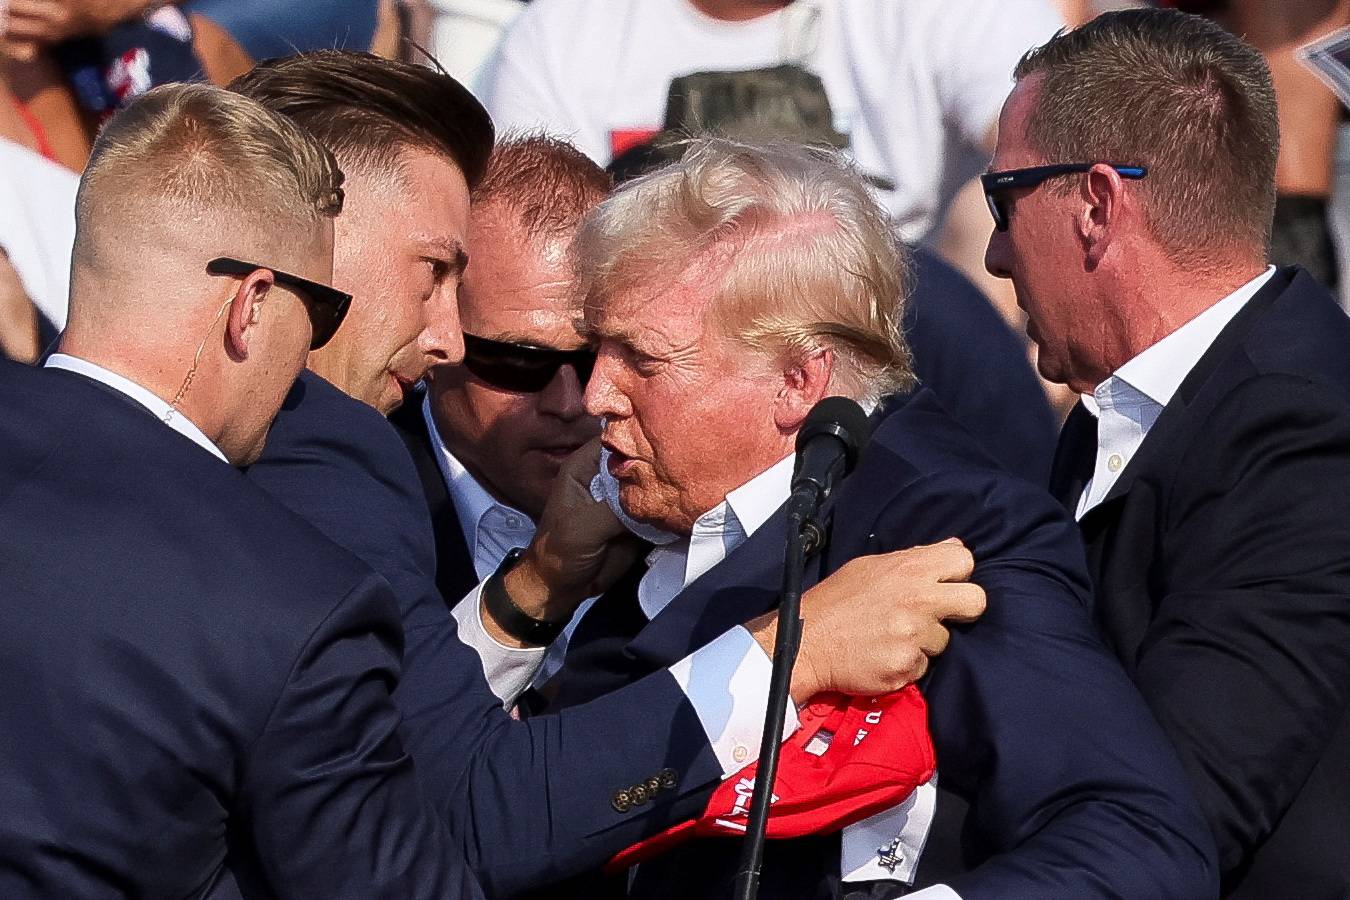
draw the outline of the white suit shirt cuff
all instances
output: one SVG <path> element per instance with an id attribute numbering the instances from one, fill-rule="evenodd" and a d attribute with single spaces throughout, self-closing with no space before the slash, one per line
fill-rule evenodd
<path id="1" fill-rule="evenodd" d="M 488 632 L 483 622 L 480 596 L 482 585 L 480 581 L 452 611 L 452 617 L 456 620 L 460 639 L 479 654 L 488 685 L 507 709 L 512 708 L 521 694 L 530 685 L 546 654 L 545 647 L 516 648 L 503 645 Z"/>
<path id="2" fill-rule="evenodd" d="M 692 704 L 726 776 L 733 774 L 757 759 L 765 720 L 772 664 L 769 657 L 745 628 L 736 627 L 673 665 L 669 670 Z M 784 738 L 792 734 L 799 725 L 795 706 L 789 700 L 782 732 Z"/>

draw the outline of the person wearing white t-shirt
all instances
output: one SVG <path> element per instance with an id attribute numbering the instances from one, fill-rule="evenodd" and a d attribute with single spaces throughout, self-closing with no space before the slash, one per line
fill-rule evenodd
<path id="1" fill-rule="evenodd" d="M 767 68 L 790 62 L 821 78 L 834 124 L 862 171 L 870 176 L 906 242 L 921 241 L 934 227 L 954 190 L 983 168 L 992 149 L 998 111 L 1011 86 L 1011 72 L 1020 55 L 1064 25 L 1051 0 L 850 0 L 843 2 L 764 0 L 535 0 L 516 20 L 484 71 L 478 92 L 500 128 L 544 126 L 569 138 L 601 165 L 663 129 L 671 79 L 692 73 Z"/>

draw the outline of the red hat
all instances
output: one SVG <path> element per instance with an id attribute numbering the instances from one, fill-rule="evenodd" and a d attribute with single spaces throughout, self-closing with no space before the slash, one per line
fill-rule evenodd
<path id="1" fill-rule="evenodd" d="M 820 694 L 799 712 L 800 728 L 783 744 L 767 829 L 768 838 L 779 839 L 831 833 L 898 805 L 935 774 L 935 754 L 927 728 L 926 703 L 913 685 L 878 698 L 853 698 L 838 694 Z M 619 871 L 655 857 L 694 837 L 737 836 L 745 834 L 758 761 L 727 778 L 715 789 L 701 817 L 680 823 L 617 854 L 605 867 L 607 872 Z"/>

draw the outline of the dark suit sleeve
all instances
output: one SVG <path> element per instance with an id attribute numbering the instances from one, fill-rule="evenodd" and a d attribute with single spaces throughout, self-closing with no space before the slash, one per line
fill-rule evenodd
<path id="1" fill-rule="evenodd" d="M 922 542 L 936 541 L 955 531 L 972 549 L 977 561 L 974 578 L 987 592 L 987 612 L 977 624 L 957 630 L 945 654 L 937 659 L 925 688 L 938 761 L 939 784 L 968 799 L 967 839 L 983 864 L 946 882 L 964 898 L 1201 898 L 1218 892 L 1212 842 L 1173 750 L 1124 672 L 1097 635 L 1089 615 L 1082 553 L 1074 524 L 1047 495 L 1008 479 L 934 479 L 913 494 L 920 505 L 889 508 L 893 534 L 905 519 L 935 523 Z"/>
<path id="2" fill-rule="evenodd" d="M 709 788 L 723 775 L 694 709 L 668 671 L 659 672 L 593 702 L 518 722 L 506 714 L 484 679 L 478 654 L 460 641 L 447 612 L 445 626 L 424 626 L 409 634 L 405 679 L 398 693 L 407 716 L 405 731 L 428 796 L 451 824 L 461 848 L 490 896 L 503 898 L 598 867 L 621 849 L 701 811 Z M 616 810 L 611 801 L 616 792 L 646 780 L 665 769 L 675 770 L 678 786 L 644 805 Z"/>
<path id="3" fill-rule="evenodd" d="M 476 898 L 483 896 L 448 832 L 418 788 L 411 761 L 397 734 L 400 719 L 390 694 L 397 680 L 400 637 L 396 609 L 386 587 L 372 576 L 343 599 L 312 635 L 297 659 L 262 733 L 248 753 L 239 810 L 263 876 L 277 897 Z"/>
<path id="4" fill-rule="evenodd" d="M 459 639 L 453 618 L 435 583 L 436 558 L 426 504 L 412 460 L 394 429 L 365 406 L 308 422 L 300 419 L 317 398 L 350 405 L 329 386 L 310 384 L 311 395 L 296 410 L 283 410 L 262 460 L 247 472 L 250 478 L 385 578 L 394 590 L 405 635 L 402 676 L 394 695 L 404 719 L 402 732 L 427 798 L 450 826 L 453 836 L 490 896 L 502 897 L 590 869 L 629 845 L 680 820 L 723 774 L 695 712 L 671 675 L 664 671 L 588 706 L 525 722 L 510 718 L 486 682 L 478 654 Z M 618 813 L 610 803 L 615 793 L 651 778 L 666 767 L 676 769 L 679 785 L 653 802 Z"/>
<path id="5" fill-rule="evenodd" d="M 1262 376 L 1242 383 L 1214 410 L 1181 460 L 1166 498 L 1167 519 L 1158 549 L 1169 591 L 1159 603 L 1138 655 L 1136 680 L 1180 752 L 1217 840 L 1221 864 L 1226 874 L 1269 835 L 1319 759 L 1350 702 L 1350 519 L 1346 504 L 1350 491 L 1350 413 L 1343 399 L 1316 385 L 1288 376 Z"/>

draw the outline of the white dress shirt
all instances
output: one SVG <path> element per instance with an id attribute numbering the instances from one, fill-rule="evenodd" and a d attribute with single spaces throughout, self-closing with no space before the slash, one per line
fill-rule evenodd
<path id="1" fill-rule="evenodd" d="M 229 463 L 222 451 L 189 419 L 157 395 L 133 381 L 95 364 L 67 354 L 57 353 L 47 359 L 44 366 L 74 372 L 100 382 L 118 391 L 143 406 L 161 421 L 222 461 Z"/>
<path id="2" fill-rule="evenodd" d="M 1080 497 L 1076 512 L 1079 519 L 1103 500 L 1138 450 L 1164 408 L 1171 400 L 1182 383 L 1224 328 L 1274 274 L 1275 266 L 1271 267 L 1123 365 L 1089 394 L 1081 395 L 1085 408 L 1098 419 L 1097 451 L 1093 474 Z"/>

